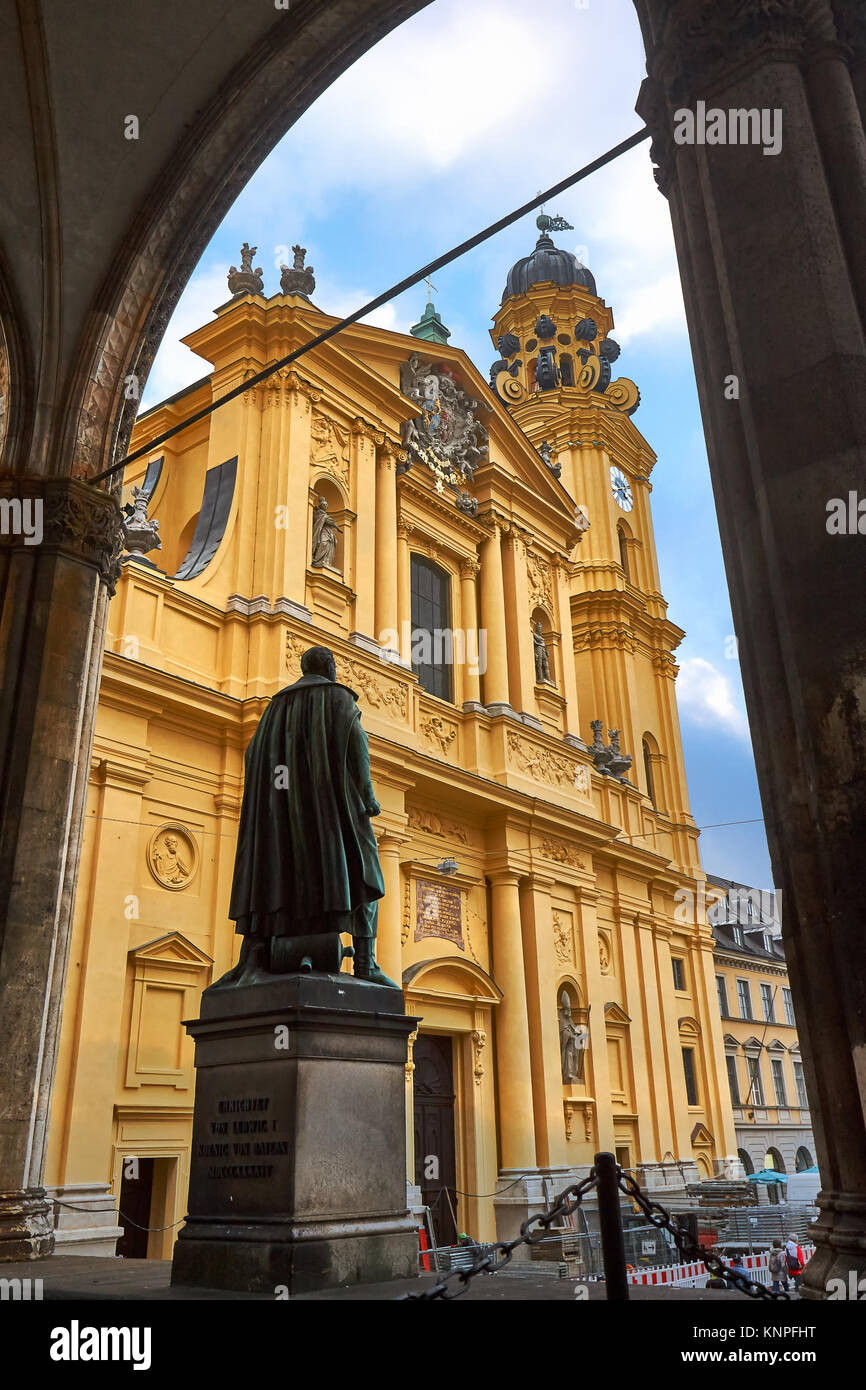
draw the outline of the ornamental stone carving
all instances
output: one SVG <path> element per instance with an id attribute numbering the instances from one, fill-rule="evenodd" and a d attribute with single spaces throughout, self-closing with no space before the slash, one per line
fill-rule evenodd
<path id="1" fill-rule="evenodd" d="M 599 933 L 598 941 L 599 947 L 599 961 L 601 973 L 604 975 L 611 973 L 611 965 L 612 957 L 610 939 L 605 933 Z"/>
<path id="2" fill-rule="evenodd" d="M 234 299 L 248 293 L 254 294 L 263 292 L 263 282 L 261 266 L 253 269 L 252 262 L 258 248 L 252 247 L 245 241 L 241 249 L 241 267 L 240 272 L 234 264 L 230 267 L 227 278 L 228 287 Z"/>
<path id="3" fill-rule="evenodd" d="M 449 368 L 443 364 L 433 365 L 414 356 L 401 369 L 401 390 L 419 409 L 419 415 L 402 426 L 403 438 L 410 460 L 422 463 L 434 473 L 436 490 L 440 495 L 446 486 L 456 491 L 461 483 L 472 482 L 476 468 L 488 452 L 489 434 L 475 416 L 479 403 L 468 394 Z"/>
<path id="4" fill-rule="evenodd" d="M 404 686 L 384 680 L 369 670 L 359 662 L 351 661 L 337 657 L 338 679 L 357 690 L 372 708 L 392 715 L 403 721 L 408 717 L 408 704 L 407 691 Z"/>
<path id="5" fill-rule="evenodd" d="M 4 511 L 13 519 L 17 512 L 32 519 L 32 535 L 18 527 L 10 525 L 0 530 L 0 545 L 7 548 L 34 547 L 37 534 L 40 552 L 61 553 L 95 568 L 110 595 L 114 594 L 121 569 L 126 536 L 121 509 L 116 498 L 109 493 L 79 480 L 19 474 L 0 476 L 0 501 L 5 502 Z"/>
<path id="6" fill-rule="evenodd" d="M 549 838 L 542 841 L 539 846 L 539 851 L 542 856 L 555 862 L 584 870 L 588 869 L 587 862 L 585 857 L 581 855 L 573 845 L 558 839 Z"/>
<path id="7" fill-rule="evenodd" d="M 571 790 L 578 786 L 577 773 L 587 771 L 577 767 L 562 754 L 554 754 L 551 750 L 534 744 L 516 732 L 509 730 L 507 734 L 507 749 L 509 762 L 519 771 L 556 787 Z"/>
<path id="8" fill-rule="evenodd" d="M 531 610 L 540 607 L 545 608 L 549 615 L 553 617 L 552 580 L 551 564 L 544 558 L 536 553 L 528 551 L 526 557 L 527 576 Z"/>
<path id="9" fill-rule="evenodd" d="M 561 965 L 573 964 L 573 925 L 570 915 L 553 908 L 552 917 L 555 954 Z"/>
<path id="10" fill-rule="evenodd" d="M 430 747 L 440 750 L 442 754 L 447 754 L 457 739 L 457 730 L 455 726 L 447 723 L 440 716 L 433 716 L 419 726 L 424 742 Z"/>
<path id="11" fill-rule="evenodd" d="M 280 283 L 282 293 L 286 295 L 299 295 L 305 298 L 310 296 L 315 288 L 316 283 L 312 266 L 305 266 L 306 249 L 296 245 L 292 247 L 293 253 L 293 268 L 281 264 L 281 278 Z"/>
<path id="12" fill-rule="evenodd" d="M 159 534 L 159 522 L 155 519 L 149 520 L 147 516 L 150 494 L 136 485 L 133 489 L 133 500 L 123 508 L 126 550 L 131 554 L 144 556 L 153 549 L 162 549 Z"/>
<path id="13" fill-rule="evenodd" d="M 191 832 L 183 824 L 169 823 L 158 828 L 150 838 L 147 854 L 148 867 L 157 883 L 170 891 L 180 891 L 188 887 L 196 875 L 199 856 L 198 846 Z"/>
<path id="14" fill-rule="evenodd" d="M 474 1061 L 473 1072 L 476 1086 L 480 1086 L 484 1071 L 482 1060 L 482 1055 L 486 1042 L 487 1035 L 485 1030 L 474 1030 L 471 1035 L 474 1054 Z"/>
<path id="15" fill-rule="evenodd" d="M 469 842 L 468 834 L 465 828 L 453 822 L 439 817 L 435 813 L 414 808 L 409 808 L 407 812 L 407 823 L 410 828 L 454 840 L 466 846 Z"/>
<path id="16" fill-rule="evenodd" d="M 311 467 L 316 468 L 323 468 L 337 478 L 347 492 L 349 485 L 349 469 L 348 446 L 349 432 L 339 425 L 331 418 L 313 411 L 311 426 Z"/>

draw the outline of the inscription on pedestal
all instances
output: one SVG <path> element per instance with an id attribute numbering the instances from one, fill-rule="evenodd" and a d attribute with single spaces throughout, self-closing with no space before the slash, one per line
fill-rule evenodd
<path id="1" fill-rule="evenodd" d="M 225 1163 L 212 1163 L 204 1170 L 207 1179 L 270 1179 L 274 1172 L 275 1164 L 259 1162 L 236 1162 L 232 1160 L 256 1160 L 289 1157 L 289 1137 L 279 1137 L 277 1121 L 270 1114 L 271 1096 L 217 1098 L 214 1108 L 219 1118 L 206 1121 L 211 1139 L 196 1144 L 195 1157 L 202 1160 L 231 1160 Z M 257 1118 L 242 1118 L 253 1114 Z"/>

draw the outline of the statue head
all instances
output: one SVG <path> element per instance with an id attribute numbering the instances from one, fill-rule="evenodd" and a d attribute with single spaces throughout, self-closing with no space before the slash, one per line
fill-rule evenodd
<path id="1" fill-rule="evenodd" d="M 300 664 L 303 675 L 319 675 L 336 683 L 336 669 L 334 656 L 330 649 L 323 646 L 317 646 L 309 649 L 303 653 Z"/>
<path id="2" fill-rule="evenodd" d="M 319 494 L 318 501 L 319 509 L 322 511 L 327 512 L 328 508 L 328 504 L 327 499 L 323 496 Z"/>

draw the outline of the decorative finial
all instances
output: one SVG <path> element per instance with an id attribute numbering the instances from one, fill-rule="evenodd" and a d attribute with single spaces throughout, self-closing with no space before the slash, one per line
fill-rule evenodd
<path id="1" fill-rule="evenodd" d="M 536 220 L 536 226 L 543 235 L 548 234 L 552 231 L 574 230 L 573 226 L 566 219 L 559 215 L 550 216 L 544 213 L 543 208 Z"/>
<path id="2" fill-rule="evenodd" d="M 263 284 L 262 271 L 260 267 L 253 269 L 252 261 L 258 249 L 256 246 L 250 247 L 248 243 L 244 241 L 241 251 L 241 268 L 240 272 L 234 264 L 230 267 L 227 279 L 229 289 L 235 298 L 248 293 L 254 294 L 263 292 Z"/>
<path id="3" fill-rule="evenodd" d="M 125 549 L 132 555 L 142 557 L 152 550 L 162 548 L 159 534 L 159 522 L 155 519 L 149 520 L 147 516 L 150 493 L 135 485 L 132 490 L 133 500 L 124 506 Z"/>
<path id="4" fill-rule="evenodd" d="M 306 249 L 296 245 L 292 247 L 293 253 L 293 268 L 282 265 L 280 285 L 283 294 L 298 295 L 305 298 L 309 298 L 316 286 L 313 266 L 305 266 Z"/>

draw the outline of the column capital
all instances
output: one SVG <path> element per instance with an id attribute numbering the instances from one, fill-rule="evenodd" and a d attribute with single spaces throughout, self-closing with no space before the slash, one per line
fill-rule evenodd
<path id="1" fill-rule="evenodd" d="M 460 560 L 460 574 L 462 579 L 467 580 L 473 579 L 479 574 L 481 567 L 480 562 L 476 559 L 469 559 L 468 558 Z"/>
<path id="2" fill-rule="evenodd" d="M 114 495 L 81 480 L 26 474 L 12 475 L 0 474 L 0 499 L 4 502 L 5 524 L 0 537 L 0 546 L 7 549 L 30 549 L 39 553 L 61 554 L 95 568 L 112 597 L 120 574 L 125 535 L 121 510 Z"/>
<path id="3" fill-rule="evenodd" d="M 520 880 L 526 876 L 525 871 L 514 868 L 505 867 L 500 869 L 488 870 L 485 875 L 491 886 L 519 886 Z"/>

